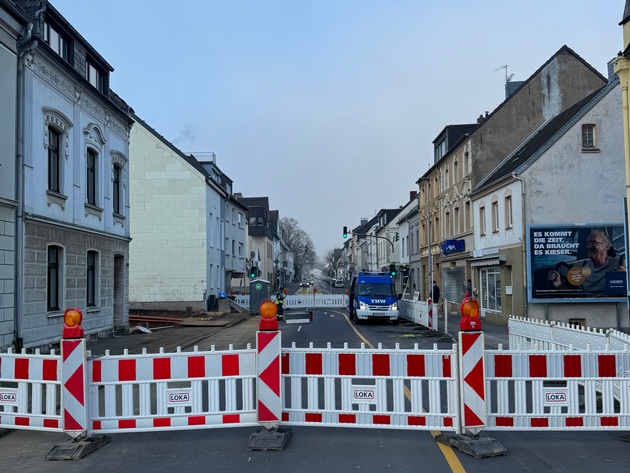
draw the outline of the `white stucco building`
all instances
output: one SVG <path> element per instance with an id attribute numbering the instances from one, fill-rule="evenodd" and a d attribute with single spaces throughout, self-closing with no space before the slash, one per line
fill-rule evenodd
<path id="1" fill-rule="evenodd" d="M 189 305 L 196 310 L 207 310 L 207 301 L 217 296 L 219 292 L 229 291 L 226 274 L 232 271 L 244 271 L 245 251 L 245 209 L 231 194 L 231 185 L 222 187 L 222 179 L 213 177 L 218 170 L 200 162 L 191 155 L 184 154 L 138 117 L 134 116 L 136 122 L 132 130 L 130 142 L 130 183 L 131 193 L 132 241 L 130 247 L 130 304 L 133 308 L 183 310 Z"/>

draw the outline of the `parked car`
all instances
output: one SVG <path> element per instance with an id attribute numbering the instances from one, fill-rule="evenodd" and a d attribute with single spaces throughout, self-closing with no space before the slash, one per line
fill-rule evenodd
<path id="1" fill-rule="evenodd" d="M 343 280 L 339 279 L 335 279 L 337 280 L 334 280 L 332 286 L 335 287 L 344 287 L 344 284 Z"/>

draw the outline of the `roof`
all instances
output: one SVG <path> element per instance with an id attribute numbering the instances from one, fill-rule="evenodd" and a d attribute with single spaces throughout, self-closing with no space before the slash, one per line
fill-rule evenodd
<path id="1" fill-rule="evenodd" d="M 269 210 L 269 197 L 248 197 L 238 196 L 237 199 L 249 208 L 259 208 L 261 207 Z"/>
<path id="2" fill-rule="evenodd" d="M 473 189 L 473 194 L 478 192 L 510 176 L 514 173 L 520 173 L 532 163 L 546 150 L 566 133 L 569 128 L 590 110 L 611 90 L 618 84 L 618 80 L 613 80 L 609 84 L 594 92 L 560 114 L 549 120 L 515 150 Z"/>
<path id="3" fill-rule="evenodd" d="M 360 225 L 356 227 L 352 230 L 352 233 L 360 236 L 364 236 L 371 227 L 378 221 L 378 217 L 376 216 L 375 216 L 364 224 Z"/>
<path id="4" fill-rule="evenodd" d="M 537 77 L 547 66 L 559 56 L 567 54 L 572 55 L 598 76 L 607 84 L 608 79 L 604 76 L 574 51 L 566 45 L 564 45 L 523 82 L 521 86 L 519 87 L 491 112 L 475 130 L 471 135 L 473 135 L 479 132 L 483 129 L 485 124 L 504 107 L 505 107 L 507 103 L 515 97 L 520 90 L 527 87 L 535 77 Z M 449 151 L 438 162 L 433 164 L 416 183 L 420 182 L 422 178 L 430 176 L 437 165 L 448 156 L 457 148 L 454 144 Z"/>
<path id="5" fill-rule="evenodd" d="M 419 203 L 416 203 L 415 206 L 399 219 L 398 218 L 397 224 L 399 225 L 404 222 L 408 220 L 414 216 L 419 214 Z"/>
<path id="6" fill-rule="evenodd" d="M 149 131 L 175 154 L 185 161 L 202 175 L 205 177 L 205 181 L 209 184 L 216 190 L 225 196 L 228 196 L 227 192 L 222 188 L 212 179 L 211 179 L 209 174 L 203 166 L 191 155 L 189 156 L 185 154 L 160 134 L 153 128 L 135 114 L 135 112 L 132 112 L 132 118 L 139 123 Z"/>

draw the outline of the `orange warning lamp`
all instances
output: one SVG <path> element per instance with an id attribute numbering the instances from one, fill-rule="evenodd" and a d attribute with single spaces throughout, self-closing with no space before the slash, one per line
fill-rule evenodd
<path id="1" fill-rule="evenodd" d="M 259 331 L 273 331 L 278 330 L 278 322 L 276 318 L 277 312 L 277 307 L 275 303 L 270 299 L 266 299 L 261 302 L 259 307 L 259 311 L 261 315 L 261 320 L 259 324 Z"/>
<path id="2" fill-rule="evenodd" d="M 462 317 L 460 321 L 460 331 L 477 331 L 481 330 L 481 321 L 479 315 L 480 311 L 478 303 L 474 298 L 467 297 L 462 300 L 460 306 L 460 310 Z"/>
<path id="3" fill-rule="evenodd" d="M 64 327 L 62 335 L 64 339 L 78 338 L 82 338 L 85 334 L 81 325 L 82 319 L 82 313 L 80 309 L 75 307 L 66 309 L 64 313 Z"/>

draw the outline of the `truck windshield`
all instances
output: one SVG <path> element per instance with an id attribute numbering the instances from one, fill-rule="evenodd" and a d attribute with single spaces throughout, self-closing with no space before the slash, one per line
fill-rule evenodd
<path id="1" fill-rule="evenodd" d="M 366 283 L 358 284 L 358 296 L 383 296 L 387 297 L 391 296 L 395 296 L 394 287 L 390 284 Z"/>

